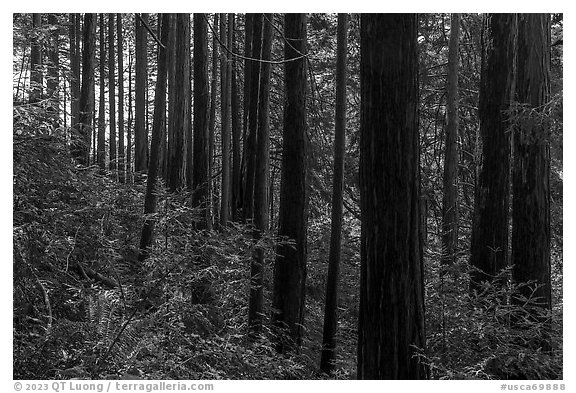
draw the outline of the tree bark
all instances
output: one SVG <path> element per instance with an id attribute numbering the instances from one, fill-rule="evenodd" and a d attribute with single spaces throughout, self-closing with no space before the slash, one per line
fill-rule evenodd
<path id="1" fill-rule="evenodd" d="M 160 14 L 162 18 L 161 25 L 160 41 L 165 44 L 165 49 L 158 45 L 158 69 L 155 92 L 151 147 L 144 207 L 144 213 L 149 215 L 155 213 L 157 204 L 156 187 L 158 174 L 160 165 L 159 156 L 161 144 L 165 136 L 166 106 L 167 77 L 168 61 L 168 39 L 171 21 L 171 14 Z M 141 235 L 139 261 L 143 261 L 148 255 L 153 242 L 153 234 L 155 223 L 155 218 L 148 216 L 145 221 Z"/>
<path id="2" fill-rule="evenodd" d="M 101 12 L 99 20 L 99 41 L 100 45 L 99 52 L 100 57 L 99 60 L 99 100 L 98 123 L 97 148 L 97 161 L 101 171 L 105 170 L 106 151 L 105 146 L 105 71 L 106 59 L 105 38 L 104 29 L 105 31 L 104 14 Z"/>
<path id="3" fill-rule="evenodd" d="M 446 88 L 447 94 L 447 105 L 446 144 L 444 162 L 442 224 L 442 263 L 447 264 L 454 264 L 456 261 L 458 241 L 458 130 L 459 123 L 458 108 L 458 59 L 460 15 L 454 12 L 451 16 L 451 25 L 448 53 L 447 78 Z"/>
<path id="4" fill-rule="evenodd" d="M 125 173 L 126 169 L 124 159 L 125 155 L 124 134 L 124 83 L 123 48 L 122 18 L 122 14 L 118 13 L 116 16 L 117 22 L 116 26 L 117 30 L 117 36 L 118 68 L 118 163 L 119 181 L 123 184 L 125 181 Z"/>
<path id="5" fill-rule="evenodd" d="M 323 342 L 320 365 L 322 371 L 329 374 L 333 371 L 334 366 L 336 343 L 337 318 L 338 281 L 341 250 L 341 238 L 343 211 L 343 192 L 346 116 L 346 73 L 348 16 L 345 12 L 338 15 L 337 38 L 336 81 L 335 135 L 334 146 L 334 168 L 333 177 L 330 244 L 324 319 Z"/>
<path id="6" fill-rule="evenodd" d="M 79 115 L 78 136 L 73 137 L 72 148 L 72 154 L 80 165 L 88 166 L 91 140 L 91 135 L 93 131 L 95 97 L 94 99 L 95 83 L 94 75 L 95 59 L 96 35 L 96 15 L 87 13 L 84 16 L 82 59 L 82 79 L 79 104 Z"/>
<path id="7" fill-rule="evenodd" d="M 174 98 L 173 113 L 172 139 L 169 140 L 168 173 L 168 188 L 173 192 L 181 188 L 185 185 L 185 173 L 184 160 L 186 155 L 185 140 L 186 131 L 189 126 L 188 121 L 188 112 L 190 109 L 190 97 L 189 86 L 187 82 L 189 78 L 189 57 L 190 37 L 189 14 L 176 14 L 176 20 L 175 43 L 174 66 L 174 85 L 175 89 L 173 97 Z"/>
<path id="8" fill-rule="evenodd" d="M 148 162 L 148 132 L 146 126 L 146 101 L 147 79 L 147 33 L 142 21 L 148 22 L 148 14 L 141 14 L 140 17 L 135 14 L 135 40 L 136 44 L 135 53 L 135 116 L 134 139 L 135 144 L 134 159 L 134 171 L 141 174 L 147 170 Z"/>
<path id="9" fill-rule="evenodd" d="M 527 298 L 533 298 L 538 305 L 546 309 L 551 309 L 550 222 L 550 135 L 548 115 L 545 110 L 550 98 L 550 14 L 520 14 L 519 23 L 516 96 L 518 103 L 526 108 L 525 112 L 518 115 L 514 131 L 514 157 L 512 171 L 513 198 L 512 203 L 512 277 L 514 282 L 519 283 L 534 282 L 534 284 L 521 288 L 521 294 Z M 537 320 L 537 309 L 531 309 L 532 315 Z M 549 349 L 548 343 L 540 343 L 545 349 Z M 524 300 L 516 299 L 516 302 L 523 304 Z"/>
<path id="10" fill-rule="evenodd" d="M 228 57 L 226 51 L 222 50 L 220 59 L 221 79 L 221 120 L 222 170 L 220 218 L 220 225 L 223 229 L 228 224 L 230 209 L 230 139 L 231 129 L 230 106 L 231 96 L 230 98 L 231 71 Z M 226 14 L 220 14 L 220 41 L 229 48 L 231 47 L 231 38 L 227 33 L 227 25 Z"/>
<path id="11" fill-rule="evenodd" d="M 72 129 L 76 129 L 79 119 L 79 108 L 80 86 L 80 15 L 71 13 L 69 16 L 69 54 L 71 71 L 70 86 L 70 104 L 71 108 L 70 121 L 70 125 Z"/>
<path id="12" fill-rule="evenodd" d="M 240 191 L 239 200 L 240 218 L 244 219 L 244 215 L 243 211 L 244 207 L 244 191 L 246 183 L 246 169 L 247 141 L 248 119 L 250 100 L 250 81 L 251 61 L 247 60 L 252 56 L 251 45 L 252 47 L 253 25 L 253 14 L 247 12 L 244 17 L 244 29 L 245 33 L 244 38 L 244 73 L 243 96 L 242 130 L 243 151 L 241 159 L 240 174 Z"/>
<path id="13" fill-rule="evenodd" d="M 283 353 L 300 347 L 302 340 L 304 317 L 306 266 L 306 244 L 307 216 L 306 181 L 306 59 L 301 56 L 307 53 L 306 14 L 290 14 L 285 15 L 284 35 L 286 39 L 284 48 L 285 68 L 285 97 L 281 185 L 280 192 L 279 223 L 278 236 L 284 238 L 291 239 L 295 244 L 283 242 L 278 245 L 274 271 L 273 304 L 274 312 L 272 316 L 273 323 L 279 330 L 279 341 L 276 349 Z M 251 78 L 255 78 L 254 72 Z"/>
<path id="14" fill-rule="evenodd" d="M 481 282 L 490 281 L 503 269 L 508 265 L 509 198 L 510 188 L 510 120 L 508 115 L 513 87 L 514 59 L 514 45 L 516 33 L 516 16 L 512 14 L 487 14 L 485 18 L 482 36 L 482 61 L 479 98 L 480 139 L 481 148 L 480 167 L 476 192 L 471 243 L 471 256 L 470 263 L 475 270 L 471 272 L 470 290 L 481 290 Z"/>
<path id="15" fill-rule="evenodd" d="M 208 107 L 209 103 L 208 60 L 208 28 L 205 14 L 194 14 L 194 123 L 194 149 L 193 198 L 192 203 L 193 207 L 201 207 L 203 220 L 200 224 L 200 228 L 211 228 L 211 216 L 209 200 L 212 197 L 208 194 L 210 178 L 209 175 L 209 136 L 208 117 L 209 111 Z"/>
<path id="16" fill-rule="evenodd" d="M 244 221 L 250 221 L 253 217 L 254 191 L 255 161 L 255 152 L 257 141 L 257 117 L 259 90 L 259 76 L 261 63 L 257 61 L 251 61 L 249 96 L 248 123 L 247 135 L 245 141 L 245 150 L 246 161 L 245 182 L 243 200 L 243 217 Z M 253 22 L 251 49 L 251 54 L 252 58 L 260 58 L 261 51 L 262 31 L 262 14 L 253 14 L 251 18 Z"/>
<path id="17" fill-rule="evenodd" d="M 213 192 L 213 183 L 212 176 L 214 163 L 215 131 L 216 115 L 217 91 L 218 79 L 217 81 L 218 69 L 219 45 L 218 41 L 219 19 L 219 14 L 215 13 L 213 25 L 214 29 L 212 36 L 212 56 L 210 90 L 210 98 L 209 121 L 208 127 L 209 131 L 208 142 L 208 179 L 210 179 L 207 183 L 207 195 L 209 196 L 207 200 L 208 219 L 207 223 L 211 230 L 213 217 L 212 212 L 213 200 L 212 196 Z"/>
<path id="18" fill-rule="evenodd" d="M 110 159 L 110 163 L 109 167 L 112 172 L 112 177 L 116 179 L 118 166 L 117 165 L 117 154 L 116 131 L 116 104 L 115 99 L 116 95 L 115 82 L 115 62 L 114 39 L 114 14 L 110 13 L 108 16 L 108 69 L 109 93 L 109 120 L 110 124 L 109 133 Z"/>
<path id="19" fill-rule="evenodd" d="M 254 186 L 254 222 L 253 237 L 255 244 L 251 266 L 251 278 L 248 323 L 251 337 L 256 337 L 261 334 L 263 321 L 263 291 L 265 258 L 265 248 L 261 241 L 268 231 L 268 191 L 269 169 L 269 102 L 271 63 L 261 63 L 259 97 L 257 140 L 255 166 L 256 170 Z M 270 21 L 273 14 L 264 14 L 261 58 L 265 61 L 270 61 L 273 35 Z"/>
<path id="20" fill-rule="evenodd" d="M 413 14 L 362 14 L 360 31 L 361 49 L 360 81 L 361 85 L 360 159 L 361 253 L 360 305 L 359 312 L 358 379 L 427 379 L 427 368 L 418 360 L 416 348 L 425 349 L 424 291 L 419 208 L 419 171 L 418 98 L 417 16 Z"/>

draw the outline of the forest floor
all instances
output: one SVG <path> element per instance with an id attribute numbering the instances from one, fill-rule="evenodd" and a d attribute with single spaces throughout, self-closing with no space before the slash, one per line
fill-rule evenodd
<path id="1" fill-rule="evenodd" d="M 319 372 L 330 227 L 329 213 L 309 217 L 305 324 L 302 348 L 298 354 L 279 355 L 274 348 L 274 337 L 269 327 L 272 276 L 276 238 L 262 239 L 266 248 L 265 285 L 265 327 L 262 337 L 254 342 L 247 338 L 247 326 L 250 262 L 254 245 L 249 226 L 234 224 L 224 230 L 200 231 L 194 229 L 199 213 L 190 207 L 190 194 L 186 190 L 175 194 L 160 192 L 156 221 L 154 246 L 145 262 L 138 262 L 136 249 L 142 228 L 144 184 L 124 184 L 95 168 L 74 167 L 64 141 L 54 136 L 14 134 L 13 267 L 13 379 L 119 378 L 166 379 L 355 379 L 360 261 L 359 256 L 359 223 L 350 217 L 344 220 L 339 290 L 337 353 L 335 374 L 329 377 Z M 510 297 L 514 288 L 500 288 L 487 284 L 482 299 L 469 295 L 465 255 L 447 276 L 444 293 L 440 294 L 437 244 L 428 244 L 425 252 L 427 353 L 423 359 L 429 364 L 432 379 L 557 379 L 562 377 L 562 295 L 561 252 L 554 252 L 553 276 L 554 308 L 537 321 L 525 319 L 530 303 L 522 307 L 497 302 Z M 551 343 L 551 351 L 542 351 L 530 343 L 544 334 Z M 524 326 L 510 325 L 510 320 L 527 320 Z"/>
<path id="2" fill-rule="evenodd" d="M 260 340 L 251 343 L 246 335 L 250 259 L 253 246 L 249 227 L 235 224 L 224 231 L 194 231 L 196 213 L 189 207 L 190 195 L 186 192 L 159 195 L 159 211 L 156 216 L 156 245 L 145 262 L 138 262 L 136 248 L 144 219 L 142 213 L 144 184 L 121 184 L 96 168 L 80 169 L 71 164 L 62 141 L 54 137 L 14 136 L 14 379 L 88 378 L 205 379 L 293 379 L 326 378 L 318 370 L 322 335 L 329 221 L 315 221 L 311 225 L 306 293 L 305 335 L 300 353 L 290 356 L 278 355 L 274 349 L 272 334 L 268 328 Z M 359 266 L 358 254 L 349 248 L 344 252 L 340 292 L 338 352 L 335 378 L 351 378 L 355 372 L 357 297 Z M 266 317 L 270 315 L 271 281 L 274 241 L 267 238 Z"/>

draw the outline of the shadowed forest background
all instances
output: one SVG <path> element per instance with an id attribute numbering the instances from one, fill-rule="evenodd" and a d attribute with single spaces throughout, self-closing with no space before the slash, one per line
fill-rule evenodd
<path id="1" fill-rule="evenodd" d="M 13 14 L 13 379 L 563 379 L 563 324 L 563 14 L 88 14 Z"/>

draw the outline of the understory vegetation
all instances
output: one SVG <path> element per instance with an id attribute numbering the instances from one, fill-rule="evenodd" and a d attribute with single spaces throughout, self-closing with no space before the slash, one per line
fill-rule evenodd
<path id="1" fill-rule="evenodd" d="M 145 217 L 141 213 L 145 188 L 144 184 L 119 184 L 95 167 L 77 167 L 72 164 L 65 139 L 58 130 L 42 133 L 42 109 L 37 106 L 15 106 L 14 131 L 14 219 L 13 223 L 14 379 L 121 378 L 170 379 L 305 379 L 328 378 L 317 368 L 320 353 L 330 220 L 328 215 L 319 215 L 310 222 L 308 234 L 308 269 L 304 343 L 298 354 L 287 356 L 276 353 L 269 325 L 270 305 L 266 304 L 265 334 L 255 342 L 248 339 L 247 317 L 250 276 L 249 265 L 254 246 L 250 227 L 234 223 L 224 230 L 194 230 L 198 212 L 190 208 L 190 193 L 160 194 L 156 222 L 156 243 L 144 263 L 138 262 L 136 246 Z M 468 270 L 464 253 L 448 271 L 440 267 L 440 244 L 431 224 L 425 253 L 427 348 L 422 354 L 435 379 L 501 379 L 505 378 L 562 379 L 562 299 L 561 252 L 556 245 L 552 267 L 554 299 L 552 312 L 535 320 L 529 311 L 535 299 L 525 298 L 518 302 L 505 301 L 518 296 L 517 286 L 487 284 L 478 298 L 468 292 Z M 353 379 L 356 373 L 360 228 L 358 220 L 347 212 L 342 233 L 342 261 L 339 290 L 337 367 L 332 378 Z M 272 263 L 277 239 L 266 238 L 265 298 L 270 300 Z M 551 343 L 549 352 L 544 353 L 531 343 L 544 339 Z M 506 269 L 494 282 L 508 282 Z"/>

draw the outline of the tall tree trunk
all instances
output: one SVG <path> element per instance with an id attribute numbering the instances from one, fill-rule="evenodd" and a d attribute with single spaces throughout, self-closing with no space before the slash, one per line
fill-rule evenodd
<path id="1" fill-rule="evenodd" d="M 263 22 L 263 36 L 261 58 L 265 61 L 261 66 L 260 79 L 258 118 L 258 130 L 255 165 L 256 169 L 254 187 L 254 224 L 253 237 L 255 244 L 251 266 L 251 278 L 248 323 L 251 336 L 255 337 L 261 334 L 263 319 L 263 292 L 265 256 L 265 248 L 260 241 L 268 230 L 268 192 L 269 170 L 269 105 L 271 64 L 267 62 L 271 57 L 271 50 L 273 37 L 271 23 L 272 14 L 265 14 Z"/>
<path id="2" fill-rule="evenodd" d="M 57 14 L 51 13 L 48 16 L 48 22 L 52 29 L 49 39 L 49 43 L 47 53 L 48 62 L 47 73 L 47 79 L 46 83 L 47 87 L 47 96 L 51 101 L 49 105 L 48 111 L 54 127 L 58 127 L 59 117 L 59 108 L 60 104 L 59 93 L 59 41 L 60 28 L 57 16 Z"/>
<path id="3" fill-rule="evenodd" d="M 158 70 L 155 91 L 151 146 L 150 153 L 150 158 L 148 169 L 147 185 L 144 206 L 144 214 L 152 214 L 156 212 L 157 199 L 156 192 L 157 179 L 160 165 L 159 159 L 160 147 L 165 135 L 166 107 L 167 76 L 168 62 L 168 40 L 172 14 L 165 14 L 158 14 L 162 16 L 160 39 L 165 46 L 165 49 L 158 45 Z M 153 234 L 155 223 L 155 219 L 150 216 L 146 218 L 141 235 L 139 259 L 142 261 L 148 256 L 150 248 L 153 242 Z"/>
<path id="4" fill-rule="evenodd" d="M 446 135 L 446 147 L 444 161 L 442 224 L 442 261 L 446 264 L 455 264 L 458 241 L 458 128 L 459 124 L 458 107 L 458 59 L 460 15 L 454 12 L 451 16 L 451 25 L 448 53 L 447 80 L 446 88 L 447 94 L 447 122 L 445 131 Z"/>
<path id="5" fill-rule="evenodd" d="M 71 13 L 69 16 L 69 52 L 71 72 L 70 85 L 70 105 L 71 109 L 70 120 L 70 126 L 74 129 L 76 128 L 79 120 L 79 108 L 80 86 L 80 15 Z"/>
<path id="6" fill-rule="evenodd" d="M 126 172 L 127 182 L 131 183 L 133 179 L 132 166 L 132 137 L 133 133 L 132 129 L 133 119 L 133 90 L 132 77 L 133 59 L 130 48 L 130 45 L 128 44 L 128 111 L 128 122 L 126 130 Z"/>
<path id="7" fill-rule="evenodd" d="M 140 17 L 135 14 L 135 40 L 136 44 L 135 55 L 136 59 L 135 70 L 135 116 L 134 139 L 135 143 L 134 162 L 134 171 L 141 173 L 147 171 L 148 159 L 148 132 L 146 126 L 146 101 L 147 79 L 147 37 L 146 30 L 142 22 L 148 22 L 148 14 L 141 14 Z"/>
<path id="8" fill-rule="evenodd" d="M 200 207 L 203 212 L 204 221 L 200 223 L 200 227 L 206 228 L 211 226 L 211 215 L 208 201 L 211 197 L 208 193 L 208 184 L 211 180 L 209 176 L 209 138 L 208 115 L 209 94 L 208 71 L 208 31 L 206 18 L 206 14 L 194 14 L 193 20 L 194 24 L 194 109 L 194 148 L 193 199 L 192 201 L 193 207 Z"/>
<path id="9" fill-rule="evenodd" d="M 176 146 L 176 137 L 174 125 L 175 123 L 175 96 L 177 87 L 175 74 L 176 66 L 176 14 L 172 15 L 173 22 L 169 32 L 168 45 L 169 45 L 168 60 L 168 121 L 167 134 L 166 167 L 166 183 L 169 189 L 173 191 L 177 188 L 172 187 L 171 178 L 173 174 L 172 164 L 177 154 L 174 150 Z M 175 180 L 179 177 L 174 174 Z"/>
<path id="10" fill-rule="evenodd" d="M 514 45 L 516 33 L 516 16 L 512 14 L 487 14 L 485 18 L 482 36 L 482 61 L 479 100 L 479 110 L 481 145 L 480 167 L 476 192 L 471 244 L 471 266 L 476 269 L 471 274 L 470 290 L 480 290 L 481 281 L 489 281 L 508 265 L 509 198 L 510 188 L 509 184 L 510 158 L 510 122 L 508 114 L 513 86 L 514 52 Z"/>
<path id="11" fill-rule="evenodd" d="M 190 94 L 188 90 L 189 68 L 189 59 L 190 37 L 189 14 L 176 14 L 176 21 L 175 43 L 174 66 L 174 84 L 175 84 L 173 113 L 172 140 L 169 140 L 168 172 L 168 187 L 171 191 L 175 191 L 181 188 L 185 185 L 185 172 L 184 161 L 186 153 L 185 144 L 185 136 L 189 126 L 188 121 L 188 112 L 190 109 Z"/>
<path id="12" fill-rule="evenodd" d="M 518 103 L 528 109 L 524 113 L 520 113 L 514 132 L 514 156 L 512 172 L 513 199 L 512 204 L 512 277 L 515 283 L 535 282 L 521 289 L 521 293 L 527 298 L 533 298 L 542 308 L 551 309 L 550 223 L 550 130 L 545 109 L 550 97 L 550 14 L 520 14 L 518 23 L 519 27 L 516 96 Z M 537 309 L 532 309 L 533 318 L 537 319 Z M 549 350 L 549 343 L 541 342 L 544 348 Z"/>
<path id="13" fill-rule="evenodd" d="M 279 340 L 277 348 L 282 353 L 299 347 L 302 341 L 304 316 L 306 267 L 306 232 L 307 228 L 306 169 L 306 59 L 301 56 L 307 53 L 306 14 L 290 14 L 285 15 L 284 35 L 286 39 L 284 48 L 285 68 L 285 97 L 281 185 L 280 192 L 279 223 L 278 236 L 294 240 L 295 244 L 280 243 L 277 248 L 277 256 L 274 268 L 273 306 L 274 312 L 272 316 L 274 325 L 286 332 L 279 332 Z"/>
<path id="14" fill-rule="evenodd" d="M 220 63 L 221 75 L 221 118 L 222 170 L 220 218 L 220 226 L 224 227 L 228 224 L 230 209 L 230 141 L 231 128 L 230 107 L 230 98 L 231 71 L 228 57 L 226 51 L 221 51 Z M 220 41 L 225 44 L 229 49 L 231 46 L 231 40 L 227 31 L 226 14 L 220 14 Z"/>
<path id="15" fill-rule="evenodd" d="M 41 18 L 42 14 L 38 13 L 34 13 L 32 16 L 32 28 L 31 51 L 31 58 L 30 77 L 31 89 L 29 99 L 30 103 L 38 102 L 41 99 L 43 90 L 42 54 L 41 47 L 41 32 L 40 30 L 42 26 Z"/>
<path id="16" fill-rule="evenodd" d="M 79 115 L 78 136 L 73 138 L 72 147 L 72 154 L 80 165 L 89 166 L 89 158 L 91 138 L 93 130 L 95 97 L 94 99 L 95 83 L 94 75 L 96 42 L 96 14 L 85 13 L 84 17 L 82 59 L 82 79 L 79 104 Z"/>
<path id="17" fill-rule="evenodd" d="M 109 168 L 112 172 L 113 179 L 117 177 L 117 155 L 116 132 L 116 104 L 115 99 L 116 95 L 115 84 L 115 62 L 114 39 L 114 14 L 110 13 L 108 16 L 108 63 L 109 97 L 109 118 L 110 126 L 109 130 L 110 162 Z"/>
<path id="18" fill-rule="evenodd" d="M 361 92 L 360 153 L 361 263 L 358 354 L 358 379 L 426 379 L 427 371 L 416 355 L 416 348 L 425 348 L 424 291 L 419 208 L 419 171 L 418 98 L 417 16 L 413 14 L 362 14 L 361 19 L 361 63 L 360 70 Z"/>
<path id="19" fill-rule="evenodd" d="M 257 117 L 259 90 L 259 78 L 261 63 L 257 61 L 251 61 L 249 96 L 250 96 L 248 112 L 248 125 L 244 151 L 246 163 L 245 182 L 243 200 L 243 220 L 248 221 L 253 218 L 254 190 L 255 162 L 255 152 L 257 141 Z M 251 50 L 252 58 L 260 58 L 261 51 L 262 31 L 262 14 L 253 14 L 251 18 L 253 22 Z"/>
<path id="20" fill-rule="evenodd" d="M 246 180 L 247 131 L 248 127 L 248 117 L 250 98 L 250 84 L 251 61 L 247 60 L 252 56 L 251 45 L 252 47 L 253 25 L 253 18 L 254 14 L 246 13 L 244 17 L 244 29 L 245 33 L 244 38 L 244 73 L 243 96 L 242 130 L 243 151 L 242 154 L 240 171 L 241 171 L 239 203 L 242 214 L 240 218 L 244 218 L 243 210 L 244 200 L 244 192 Z"/>
<path id="21" fill-rule="evenodd" d="M 345 12 L 338 15 L 337 40 L 336 81 L 335 137 L 334 144 L 334 164 L 332 197 L 331 228 L 330 249 L 329 253 L 327 283 L 324 320 L 323 343 L 320 366 L 321 370 L 330 374 L 334 368 L 336 341 L 337 319 L 338 282 L 341 248 L 341 240 L 343 204 L 344 161 L 345 147 L 346 112 L 346 73 L 348 16 Z"/>
<path id="22" fill-rule="evenodd" d="M 100 54 L 99 63 L 99 101 L 98 124 L 97 149 L 97 161 L 99 166 L 102 171 L 105 170 L 106 151 L 105 150 L 105 74 L 106 56 L 104 32 L 105 28 L 104 19 L 104 14 L 101 12 L 99 20 L 99 41 L 100 45 L 99 56 Z"/>
<path id="23" fill-rule="evenodd" d="M 213 217 L 212 216 L 212 209 L 213 201 L 212 197 L 213 191 L 213 184 L 212 177 L 214 162 L 215 133 L 217 96 L 217 88 L 218 82 L 217 78 L 218 72 L 218 56 L 219 51 L 218 34 L 219 14 L 215 13 L 213 21 L 212 46 L 211 80 L 210 101 L 208 133 L 209 131 L 208 142 L 208 179 L 210 179 L 207 184 L 207 195 L 209 196 L 207 200 L 208 225 L 211 230 Z"/>
<path id="24" fill-rule="evenodd" d="M 124 134 L 124 83 L 123 50 L 122 16 L 119 12 L 116 16 L 117 22 L 116 26 L 117 30 L 117 36 L 118 68 L 118 161 L 119 181 L 124 183 L 125 179 L 125 173 L 126 169 L 124 159 L 125 155 Z"/>
<path id="25" fill-rule="evenodd" d="M 239 113 L 240 108 L 238 92 L 238 83 L 237 78 L 238 66 L 235 56 L 232 59 L 231 84 L 231 119 L 232 141 L 232 179 L 231 184 L 232 188 L 231 197 L 231 212 L 233 221 L 238 221 L 239 217 L 238 213 L 241 206 L 241 158 L 240 145 L 241 125 Z M 232 44 L 231 49 L 236 53 L 238 52 L 236 44 L 235 19 L 235 15 L 231 13 Z"/>

